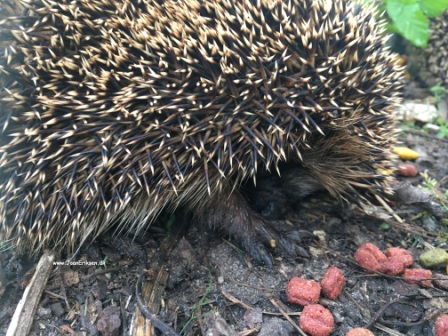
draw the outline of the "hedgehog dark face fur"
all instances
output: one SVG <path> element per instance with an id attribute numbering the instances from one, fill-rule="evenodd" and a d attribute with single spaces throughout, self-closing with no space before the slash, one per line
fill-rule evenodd
<path id="1" fill-rule="evenodd" d="M 301 178 L 310 182 L 303 194 L 323 187 L 337 198 L 361 204 L 390 192 L 384 173 L 391 166 L 389 149 L 395 133 L 393 111 L 399 99 L 401 70 L 386 47 L 382 22 L 377 22 L 374 12 L 347 1 L 303 0 L 124 0 L 19 0 L 1 4 L 0 99 L 0 216 L 1 238 L 10 240 L 18 249 L 34 252 L 48 246 L 75 250 L 117 223 L 119 232 L 144 230 L 163 208 L 187 207 L 203 222 L 216 226 L 234 237 L 258 261 L 269 262 L 269 254 L 263 245 L 276 238 L 279 247 L 292 254 L 296 253 L 296 234 L 281 234 L 281 229 L 252 211 L 239 191 L 240 184 L 266 173 L 279 174 L 283 163 L 296 166 Z"/>

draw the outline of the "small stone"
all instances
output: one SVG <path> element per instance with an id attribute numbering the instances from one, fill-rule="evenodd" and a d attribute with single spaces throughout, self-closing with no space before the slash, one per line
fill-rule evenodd
<path id="1" fill-rule="evenodd" d="M 42 318 L 45 319 L 50 318 L 52 315 L 51 310 L 49 308 L 39 307 L 37 310 L 37 315 Z"/>
<path id="2" fill-rule="evenodd" d="M 65 311 L 61 303 L 60 302 L 56 302 L 56 303 L 50 305 L 50 309 L 53 314 L 58 317 L 61 317 L 65 312 Z"/>
<path id="3" fill-rule="evenodd" d="M 425 124 L 430 122 L 439 115 L 436 107 L 432 104 L 418 103 L 410 101 L 404 103 L 400 105 L 400 109 L 399 114 L 403 120 L 408 121 L 416 120 L 420 122 Z"/>
<path id="4" fill-rule="evenodd" d="M 421 254 L 419 259 L 422 264 L 422 266 L 430 268 L 435 266 L 439 264 L 446 263 L 448 262 L 448 252 L 441 248 L 435 248 L 430 250 L 429 250 Z"/>
<path id="5" fill-rule="evenodd" d="M 432 275 L 435 279 L 433 280 L 433 284 L 439 288 L 444 290 L 447 291 L 448 291 L 448 275 L 440 274 L 441 273 L 436 273 Z"/>
<path id="6" fill-rule="evenodd" d="M 288 322 L 279 318 L 274 318 L 269 319 L 265 322 L 262 324 L 261 329 L 258 335 L 259 336 L 279 336 L 290 335 L 292 334 L 294 329 L 292 325 Z"/>
<path id="7" fill-rule="evenodd" d="M 70 269 L 65 269 L 62 275 L 64 286 L 68 287 L 78 284 L 80 280 L 79 277 L 79 273 Z"/>
<path id="8" fill-rule="evenodd" d="M 109 306 L 100 312 L 96 325 L 98 330 L 104 336 L 115 336 L 119 334 L 119 329 L 121 325 L 120 313 L 118 307 L 113 306 Z"/>
<path id="9" fill-rule="evenodd" d="M 244 313 L 244 318 L 249 328 L 254 328 L 259 324 L 263 322 L 263 316 L 261 308 L 254 308 L 256 309 L 246 311 L 245 315 Z"/>

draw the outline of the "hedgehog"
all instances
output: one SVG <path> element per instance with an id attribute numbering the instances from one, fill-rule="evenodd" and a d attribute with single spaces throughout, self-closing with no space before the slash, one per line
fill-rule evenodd
<path id="1" fill-rule="evenodd" d="M 410 56 L 409 68 L 411 73 L 424 84 L 428 87 L 439 85 L 444 87 L 448 87 L 448 9 L 438 16 L 429 19 L 429 36 L 427 44 L 425 48 L 418 48 L 409 44 L 407 50 Z"/>
<path id="2" fill-rule="evenodd" d="M 115 234 L 142 233 L 165 210 L 186 209 L 195 219 L 231 237 L 258 262 L 270 263 L 272 246 L 293 256 L 300 252 L 298 231 L 282 221 L 264 217 L 250 203 L 242 190 L 249 182 L 257 188 L 257 178 L 263 186 L 265 176 L 277 176 L 285 186 L 292 180 L 295 197 L 300 198 L 323 188 L 337 200 L 364 207 L 377 198 L 386 198 L 392 193 L 386 172 L 394 165 L 390 150 L 395 138 L 395 109 L 401 98 L 402 69 L 386 44 L 385 25 L 373 10 L 345 0 L 79 0 L 16 0 L 2 2 L 0 18 L 1 49 L 0 60 L 0 139 L 0 235 L 20 252 L 36 253 L 46 248 L 73 253 L 112 227 Z M 266 186 L 259 194 L 266 194 Z"/>

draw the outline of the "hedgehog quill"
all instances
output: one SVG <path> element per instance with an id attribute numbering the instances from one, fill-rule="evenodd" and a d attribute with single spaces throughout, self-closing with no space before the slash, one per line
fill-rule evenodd
<path id="1" fill-rule="evenodd" d="M 147 228 L 163 209 L 187 208 L 199 220 L 230 235 L 258 262 L 270 262 L 269 242 L 274 239 L 280 249 L 294 255 L 297 251 L 297 234 L 284 232 L 281 224 L 262 217 L 250 207 L 239 187 L 248 181 L 255 183 L 259 174 L 282 175 L 283 165 L 295 168 L 294 180 L 301 196 L 322 188 L 340 200 L 365 205 L 375 196 L 386 197 L 391 192 L 384 172 L 392 166 L 390 150 L 395 135 L 394 110 L 400 100 L 402 71 L 386 44 L 384 22 L 376 20 L 374 12 L 348 1 L 272 0 L 82 0 L 78 1 L 13 0 L 1 2 L 0 23 L 1 44 L 0 65 L 0 235 L 20 250 L 35 253 L 47 247 L 72 251 L 114 226 L 117 232 L 138 232 Z"/>

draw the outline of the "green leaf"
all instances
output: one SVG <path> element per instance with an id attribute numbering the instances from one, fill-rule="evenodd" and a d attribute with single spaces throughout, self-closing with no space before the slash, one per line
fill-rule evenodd
<path id="1" fill-rule="evenodd" d="M 400 34 L 400 32 L 396 26 L 392 23 L 387 23 L 386 26 L 387 31 L 392 33 L 396 33 Z"/>
<path id="2" fill-rule="evenodd" d="M 448 0 L 418 0 L 418 4 L 419 4 L 421 10 L 428 16 L 432 17 L 440 15 L 444 10 L 448 8 Z"/>
<path id="3" fill-rule="evenodd" d="M 388 231 L 390 229 L 390 225 L 386 223 L 382 223 L 381 226 L 380 226 L 383 231 Z"/>
<path id="4" fill-rule="evenodd" d="M 392 19 L 394 26 L 399 32 L 403 36 L 415 45 L 421 47 L 425 47 L 427 43 L 429 35 L 429 23 L 428 19 L 421 10 L 417 0 L 388 0 L 386 6 L 388 15 Z"/>

